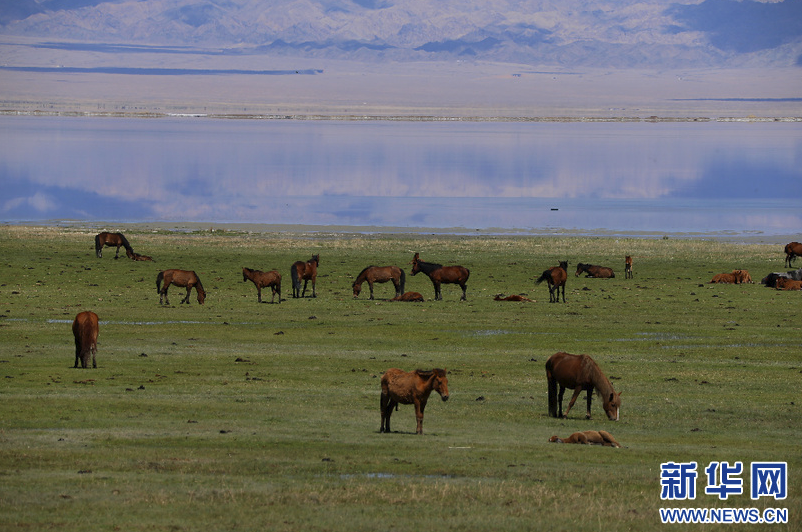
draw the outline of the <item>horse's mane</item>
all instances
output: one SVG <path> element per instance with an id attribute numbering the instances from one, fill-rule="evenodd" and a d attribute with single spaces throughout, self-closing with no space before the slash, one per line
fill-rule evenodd
<path id="1" fill-rule="evenodd" d="M 415 373 L 422 378 L 427 379 L 436 374 L 439 377 L 446 377 L 446 372 L 444 369 L 436 368 L 431 370 L 423 370 L 419 369 L 415 370 Z"/>
<path id="2" fill-rule="evenodd" d="M 375 266 L 371 265 L 366 267 L 357 275 L 357 279 L 367 272 L 367 270 L 374 267 Z"/>
<path id="3" fill-rule="evenodd" d="M 420 269 L 425 273 L 433 271 L 439 269 L 443 268 L 442 264 L 428 262 L 418 259 L 418 264 Z"/>
<path id="4" fill-rule="evenodd" d="M 133 253 L 133 249 L 124 234 L 120 233 L 118 233 L 122 240 L 123 244 L 127 251 L 132 251 Z"/>
<path id="5" fill-rule="evenodd" d="M 583 355 L 582 360 L 580 376 L 582 379 L 586 379 L 593 382 L 596 393 L 603 399 L 606 401 L 610 393 L 614 392 L 613 387 L 609 380 L 604 374 L 596 362 L 589 356 Z"/>

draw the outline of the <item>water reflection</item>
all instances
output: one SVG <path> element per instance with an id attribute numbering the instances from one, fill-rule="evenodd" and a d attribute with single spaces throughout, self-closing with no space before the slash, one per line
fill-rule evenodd
<path id="1" fill-rule="evenodd" d="M 798 231 L 801 220 L 796 203 L 802 194 L 802 123 L 509 123 L 222 120 L 191 118 L 155 119 L 0 117 L 0 216 L 6 220 L 78 219 L 120 221 L 186 221 L 489 228 L 564 228 L 661 231 L 760 231 L 782 233 Z"/>

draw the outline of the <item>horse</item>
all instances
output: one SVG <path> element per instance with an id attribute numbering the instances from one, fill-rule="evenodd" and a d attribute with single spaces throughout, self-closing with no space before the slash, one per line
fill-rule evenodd
<path id="1" fill-rule="evenodd" d="M 156 287 L 160 297 L 160 304 L 165 304 L 169 305 L 169 300 L 167 295 L 168 287 L 172 284 L 178 286 L 187 288 L 186 296 L 180 302 L 189 304 L 189 299 L 192 288 L 195 287 L 197 296 L 198 303 L 202 305 L 204 304 L 206 293 L 202 286 L 201 281 L 194 271 L 190 271 L 174 269 L 168 269 L 158 273 L 156 281 Z M 164 286 L 160 287 L 163 280 Z"/>
<path id="2" fill-rule="evenodd" d="M 545 280 L 548 284 L 550 297 L 550 302 L 557 303 L 559 300 L 560 288 L 562 288 L 562 294 L 564 304 L 565 302 L 565 285 L 567 278 L 567 261 L 561 261 L 558 266 L 552 267 L 544 271 L 540 277 L 536 281 L 538 285 Z"/>
<path id="3" fill-rule="evenodd" d="M 392 280 L 396 292 L 395 297 L 398 298 L 404 293 L 405 279 L 405 272 L 397 266 L 368 266 L 361 271 L 352 285 L 354 298 L 358 298 L 363 282 L 367 281 L 370 291 L 370 300 L 374 300 L 373 287 L 374 283 L 384 283 Z"/>
<path id="4" fill-rule="evenodd" d="M 420 293 L 416 292 L 406 292 L 401 295 L 393 298 L 388 301 L 414 302 L 424 302 L 424 298 Z"/>
<path id="5" fill-rule="evenodd" d="M 778 278 L 785 278 L 793 280 L 802 280 L 802 268 L 798 269 L 787 272 L 774 272 L 769 274 L 761 280 L 761 283 L 767 286 L 772 288 L 776 286 L 776 282 Z"/>
<path id="6" fill-rule="evenodd" d="M 92 367 L 97 368 L 96 362 L 97 340 L 99 332 L 99 321 L 96 313 L 89 311 L 84 311 L 77 314 L 72 324 L 72 328 L 75 344 L 75 361 L 74 368 L 78 368 L 79 360 L 82 368 L 87 368 L 91 356 Z"/>
<path id="7" fill-rule="evenodd" d="M 458 265 L 445 267 L 440 264 L 431 263 L 420 260 L 419 253 L 415 253 L 412 262 L 412 275 L 422 272 L 429 277 L 433 284 L 435 292 L 435 300 L 442 300 L 441 289 L 441 284 L 458 284 L 462 289 L 462 294 L 461 301 L 467 300 L 466 291 L 466 285 L 470 272 L 467 268 Z"/>
<path id="8" fill-rule="evenodd" d="M 270 287 L 272 292 L 271 299 L 271 305 L 274 301 L 275 295 L 279 295 L 279 305 L 281 301 L 281 274 L 276 270 L 265 272 L 242 267 L 243 279 L 243 283 L 249 280 L 253 282 L 257 289 L 258 299 L 258 303 L 262 303 L 261 292 L 263 287 Z"/>
<path id="9" fill-rule="evenodd" d="M 605 431 L 599 431 L 587 430 L 589 431 L 576 432 L 565 438 L 561 438 L 555 435 L 550 438 L 548 442 L 558 443 L 598 445 L 620 448 L 620 445 L 611 434 Z"/>
<path id="10" fill-rule="evenodd" d="M 313 255 L 310 260 L 305 262 L 301 261 L 296 261 L 291 268 L 291 276 L 293 291 L 293 298 L 304 297 L 308 281 L 312 280 L 312 297 L 316 297 L 315 286 L 317 273 L 317 269 L 319 265 L 319 255 Z M 301 280 L 305 281 L 304 282 L 303 290 L 301 290 Z"/>
<path id="11" fill-rule="evenodd" d="M 501 294 L 499 294 L 494 297 L 494 301 L 501 301 L 524 302 L 534 302 L 534 301 L 524 296 L 520 295 L 510 295 L 503 298 Z"/>
<path id="12" fill-rule="evenodd" d="M 615 274 L 611 268 L 587 264 L 578 263 L 575 275 L 577 277 L 584 272 L 588 278 L 614 278 Z"/>
<path id="13" fill-rule="evenodd" d="M 791 242 L 785 246 L 784 250 L 786 254 L 785 264 L 790 268 L 792 264 L 796 257 L 802 256 L 802 243 L 796 242 Z"/>
<path id="14" fill-rule="evenodd" d="M 101 232 L 95 236 L 95 249 L 97 258 L 102 258 L 102 250 L 104 246 L 109 246 L 111 247 L 116 246 L 116 253 L 114 258 L 118 259 L 120 247 L 124 247 L 128 253 L 128 251 L 133 251 L 132 247 L 125 236 L 121 233 Z"/>
<path id="15" fill-rule="evenodd" d="M 749 273 L 747 270 L 733 270 L 732 273 L 723 273 L 715 275 L 708 284 L 734 284 L 751 283 L 753 282 Z"/>
<path id="16" fill-rule="evenodd" d="M 633 271 L 632 267 L 633 265 L 632 261 L 632 257 L 627 255 L 626 257 L 625 255 L 625 279 L 628 279 L 633 278 Z"/>
<path id="17" fill-rule="evenodd" d="M 779 277 L 776 281 L 775 288 L 778 290 L 802 290 L 802 281 L 798 280 L 793 280 L 789 278 L 783 277 Z"/>
<path id="18" fill-rule="evenodd" d="M 153 257 L 142 255 L 133 251 L 132 249 L 127 249 L 126 252 L 127 257 L 135 261 L 153 261 Z"/>
<path id="19" fill-rule="evenodd" d="M 587 419 L 591 419 L 591 412 L 592 390 L 596 390 L 603 400 L 603 407 L 609 419 L 618 422 L 621 403 L 621 393 L 616 393 L 612 385 L 594 360 L 586 355 L 575 355 L 563 352 L 558 352 L 551 356 L 545 364 L 548 387 L 549 415 L 553 417 L 562 418 L 567 416 L 582 390 L 587 390 Z M 562 412 L 562 401 L 565 388 L 573 389 L 574 393 L 564 414 Z"/>
<path id="20" fill-rule="evenodd" d="M 449 397 L 447 371 L 437 368 L 427 371 L 419 369 L 411 372 L 406 372 L 400 369 L 393 368 L 387 370 L 381 378 L 381 395 L 380 399 L 381 419 L 380 433 L 390 432 L 390 418 L 393 410 L 399 404 L 414 404 L 417 423 L 416 434 L 424 434 L 422 429 L 424 412 L 429 396 L 433 390 L 440 394 L 443 402 L 447 401 Z"/>

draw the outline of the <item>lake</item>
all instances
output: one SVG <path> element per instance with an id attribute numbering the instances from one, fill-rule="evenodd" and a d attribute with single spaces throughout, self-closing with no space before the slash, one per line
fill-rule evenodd
<path id="1" fill-rule="evenodd" d="M 238 223 L 386 228 L 430 228 L 437 231 L 474 230 L 535 234 L 560 232 L 625 234 L 782 235 L 798 233 L 802 227 L 802 122 L 517 122 L 225 119 L 201 117 L 139 118 L 0 116 L 0 219 L 11 223 L 56 221 Z"/>

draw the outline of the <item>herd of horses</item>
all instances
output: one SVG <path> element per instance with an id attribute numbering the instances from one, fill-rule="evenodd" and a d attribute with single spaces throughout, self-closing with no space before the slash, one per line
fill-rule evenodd
<path id="1" fill-rule="evenodd" d="M 594 392 L 601 398 L 603 409 L 609 420 L 618 421 L 621 404 L 621 393 L 616 391 L 597 363 L 589 355 L 558 352 L 547 359 L 545 366 L 548 394 L 548 415 L 557 418 L 567 417 L 581 393 L 586 391 L 586 418 L 591 420 L 591 405 Z M 399 404 L 414 405 L 417 424 L 416 433 L 422 435 L 424 412 L 429 397 L 434 390 L 444 402 L 449 398 L 447 370 L 438 368 L 407 372 L 397 368 L 387 369 L 381 378 L 380 412 L 381 416 L 380 433 L 390 432 L 390 417 Z M 392 282 L 396 296 L 389 301 L 423 301 L 422 295 L 416 292 L 405 292 L 405 272 L 397 266 L 368 266 L 359 273 L 352 285 L 354 298 L 360 297 L 362 283 L 367 282 L 370 290 L 370 299 L 374 299 L 373 284 Z M 76 317 L 72 326 L 75 343 L 75 367 L 96 367 L 97 340 L 99 332 L 99 317 L 91 311 L 82 311 Z M 467 300 L 467 282 L 471 272 L 463 266 L 446 266 L 421 260 L 417 252 L 412 259 L 412 275 L 422 272 L 432 281 L 436 300 L 442 300 L 441 284 L 458 284 L 462 290 L 461 300 Z M 158 272 L 156 282 L 161 304 L 169 305 L 167 292 L 170 285 L 187 288 L 181 303 L 188 303 L 192 288 L 196 290 L 198 303 L 202 305 L 207 295 L 195 271 L 169 269 Z M 312 282 L 312 298 L 316 297 L 315 284 L 320 257 L 314 254 L 310 260 L 293 262 L 291 273 L 294 298 L 305 298 L 308 281 Z M 281 274 L 276 270 L 265 272 L 242 267 L 243 282 L 252 281 L 257 289 L 258 302 L 262 303 L 261 290 L 268 287 L 272 290 L 271 304 L 277 294 L 281 303 Z M 565 286 L 567 279 L 567 261 L 561 261 L 558 265 L 545 270 L 536 282 L 548 282 L 550 302 L 565 301 Z M 135 252 L 123 234 L 103 232 L 95 237 L 96 256 L 101 259 L 103 246 L 117 247 L 117 259 L 120 247 L 125 248 L 127 256 L 134 260 L 153 260 Z M 562 439 L 553 435 L 549 441 L 557 443 L 574 443 L 620 447 L 617 441 L 606 431 L 583 431 Z M 781 289 L 802 290 L 802 268 L 794 271 L 771 273 L 762 280 L 763 284 Z M 601 278 L 615 278 L 612 268 L 579 263 L 574 275 Z M 717 274 L 710 283 L 751 283 L 752 279 L 747 270 L 735 270 L 731 273 Z M 802 244 L 794 241 L 785 247 L 786 265 L 791 268 L 795 258 L 802 255 Z M 625 256 L 625 278 L 633 278 L 632 257 Z M 504 297 L 495 296 L 496 301 L 532 301 L 524 296 Z M 563 397 L 566 389 L 573 391 L 571 399 L 563 413 Z"/>

